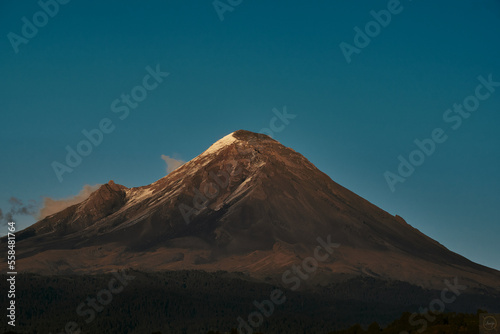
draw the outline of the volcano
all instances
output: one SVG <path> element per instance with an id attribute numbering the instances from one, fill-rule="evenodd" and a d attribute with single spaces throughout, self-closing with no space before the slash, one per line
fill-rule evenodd
<path id="1" fill-rule="evenodd" d="M 326 262 L 321 262 L 307 283 L 320 286 L 353 276 L 366 276 L 388 281 L 402 281 L 425 288 L 441 289 L 444 281 L 459 278 L 461 283 L 473 288 L 500 291 L 500 272 L 474 263 L 451 251 L 406 223 L 403 218 L 391 215 L 335 182 L 300 154 L 265 135 L 239 130 L 222 138 L 198 156 L 152 184 L 129 189 L 110 180 L 82 202 L 43 219 L 18 234 L 18 268 L 28 272 L 43 273 L 104 273 L 125 267 L 143 271 L 189 270 L 241 272 L 253 279 L 279 283 L 283 273 L 291 266 L 312 255 L 320 239 L 340 245 Z"/>

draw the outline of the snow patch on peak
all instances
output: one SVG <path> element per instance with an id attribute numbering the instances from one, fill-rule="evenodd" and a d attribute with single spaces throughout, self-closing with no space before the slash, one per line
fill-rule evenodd
<path id="1" fill-rule="evenodd" d="M 125 190 L 126 196 L 127 201 L 125 206 L 122 209 L 128 208 L 144 200 L 152 195 L 153 191 L 150 187 L 146 186 L 147 187 L 143 187 L 133 188 Z"/>
<path id="2" fill-rule="evenodd" d="M 207 150 L 202 153 L 202 155 L 206 155 L 215 153 L 219 151 L 221 149 L 233 143 L 238 140 L 238 139 L 233 136 L 234 132 L 228 135 L 227 135 L 216 142 L 207 149 Z"/>

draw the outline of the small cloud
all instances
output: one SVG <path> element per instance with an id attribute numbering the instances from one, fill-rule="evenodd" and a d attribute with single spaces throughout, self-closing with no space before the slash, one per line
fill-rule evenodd
<path id="1" fill-rule="evenodd" d="M 19 199 L 15 197 L 11 197 L 9 200 L 9 202 L 12 206 L 13 207 L 17 207 L 22 206 L 22 201 Z"/>
<path id="2" fill-rule="evenodd" d="M 72 205 L 77 204 L 83 201 L 89 197 L 91 193 L 98 189 L 100 187 L 100 183 L 96 185 L 84 185 L 83 189 L 77 194 L 77 195 L 62 199 L 54 199 L 47 197 L 44 198 L 43 206 L 40 210 L 38 214 L 38 219 L 42 219 L 48 216 L 61 211 Z"/>
<path id="3" fill-rule="evenodd" d="M 14 216 L 25 215 L 35 215 L 37 211 L 37 204 L 34 200 L 30 200 L 25 205 L 21 199 L 14 197 L 9 198 L 10 209 L 5 213 L 0 209 L 0 224 L 5 224 L 9 222 L 14 221 Z"/>
<path id="4" fill-rule="evenodd" d="M 185 161 L 175 159 L 165 155 L 161 155 L 161 160 L 162 158 L 165 162 L 167 166 L 166 169 L 167 174 L 168 174 L 176 169 L 185 163 Z"/>

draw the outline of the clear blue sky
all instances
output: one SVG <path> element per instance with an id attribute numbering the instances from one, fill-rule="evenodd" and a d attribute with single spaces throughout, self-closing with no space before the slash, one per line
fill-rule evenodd
<path id="1" fill-rule="evenodd" d="M 1 127 L 0 136 L 0 209 L 8 213 L 10 197 L 41 203 L 43 197 L 64 198 L 77 194 L 85 184 L 104 183 L 111 179 L 129 187 L 148 184 L 166 175 L 162 154 L 186 161 L 192 159 L 219 138 L 240 128 L 257 132 L 270 125 L 273 107 L 298 116 L 273 137 L 304 155 L 331 178 L 389 212 L 403 217 L 413 226 L 471 260 L 500 269 L 500 130 L 500 86 L 455 130 L 442 118 L 446 110 L 475 92 L 480 74 L 500 82 L 500 2 L 495 0 L 434 1 L 426 0 L 402 0 L 390 23 L 380 29 L 367 46 L 352 55 L 349 65 L 339 46 L 342 42 L 354 45 L 355 27 L 363 29 L 373 18 L 369 11 L 386 9 L 389 1 L 245 1 L 224 13 L 222 22 L 211 1 L 72 1 L 59 7 L 59 12 L 45 22 L 37 1 L 1 1 L 0 6 L 0 92 Z M 416 147 L 413 140 L 428 138 L 434 128 L 443 128 L 448 138 L 392 193 L 384 177 L 385 171 L 397 172 L 399 154 L 407 158 Z M 103 118 L 109 118 L 115 127 L 72 173 L 66 173 L 60 183 L 51 165 L 54 160 L 64 163 L 67 145 L 74 148 L 84 137 L 81 131 L 95 129 Z M 142 83 L 149 67 L 157 66 L 169 75 L 122 121 L 110 108 L 113 101 Z M 34 14 L 40 26 L 37 33 L 13 49 L 11 32 L 22 37 L 25 16 L 32 23 Z M 15 219 L 22 228 L 35 221 L 29 215 L 17 215 Z"/>

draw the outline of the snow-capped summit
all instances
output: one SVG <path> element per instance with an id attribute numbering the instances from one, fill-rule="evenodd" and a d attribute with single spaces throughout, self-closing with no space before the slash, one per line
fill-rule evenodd
<path id="1" fill-rule="evenodd" d="M 233 136 L 234 132 L 225 136 L 216 142 L 212 145 L 205 151 L 200 155 L 206 155 L 215 153 L 218 151 L 222 148 L 227 146 L 233 143 L 238 140 L 238 139 Z"/>

